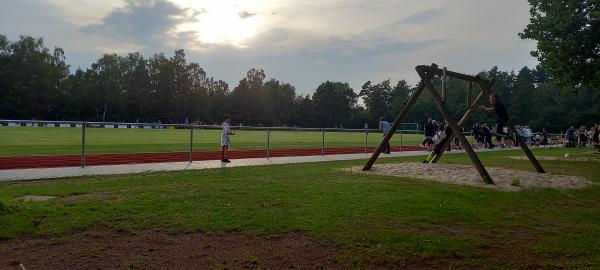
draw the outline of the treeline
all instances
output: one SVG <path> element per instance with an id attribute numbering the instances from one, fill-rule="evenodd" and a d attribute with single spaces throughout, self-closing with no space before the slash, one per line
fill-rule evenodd
<path id="1" fill-rule="evenodd" d="M 232 89 L 226 82 L 210 77 L 200 65 L 186 60 L 184 50 L 177 50 L 171 57 L 161 53 L 145 59 L 140 53 L 131 53 L 125 56 L 105 54 L 88 68 L 70 72 L 70 67 L 66 64 L 63 50 L 59 48 L 52 50 L 45 47 L 42 39 L 23 37 L 13 43 L 0 34 L 0 119 L 15 119 L 114 121 L 129 121 L 174 123 L 191 122 L 210 124 L 221 122 L 224 113 L 233 114 L 235 124 L 266 126 L 331 127 L 362 128 L 366 122 L 371 127 L 376 127 L 379 118 L 385 116 L 390 122 L 402 108 L 413 87 L 404 80 L 394 83 L 390 80 L 375 83 L 367 81 L 357 94 L 346 82 L 324 82 L 315 89 L 312 95 L 299 95 L 293 85 L 274 79 L 268 79 L 262 69 L 251 69 Z M 595 89 L 581 88 L 577 91 L 556 87 L 546 73 L 539 67 L 535 69 L 522 68 L 518 73 L 499 71 L 496 67 L 480 75 L 497 79 L 494 89 L 502 98 L 515 122 L 556 131 L 565 129 L 568 125 L 589 125 L 600 118 L 600 94 Z M 447 104 L 457 118 L 466 110 L 466 83 L 449 80 Z M 442 118 L 430 96 L 425 92 L 405 121 L 422 123 L 429 117 Z M 492 121 L 491 116 L 477 112 L 473 121 Z M 364 105 L 357 101 L 362 96 Z"/>

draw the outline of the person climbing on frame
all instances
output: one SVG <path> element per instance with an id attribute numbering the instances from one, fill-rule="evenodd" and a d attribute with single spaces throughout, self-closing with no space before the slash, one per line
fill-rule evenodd
<path id="1" fill-rule="evenodd" d="M 433 138 L 434 148 L 431 154 L 424 160 L 423 159 L 423 163 L 430 163 L 436 155 L 439 155 L 444 150 L 442 149 L 448 140 L 449 136 L 452 134 L 452 130 L 447 122 L 441 125 L 440 125 L 436 133 Z"/>
<path id="2" fill-rule="evenodd" d="M 500 101 L 498 96 L 496 93 L 492 93 L 489 97 L 489 100 L 492 106 L 493 107 L 487 107 L 483 105 L 478 106 L 480 109 L 489 113 L 495 113 L 496 119 L 496 125 L 493 130 L 493 134 L 496 135 L 496 141 L 501 143 L 505 140 L 512 140 L 508 133 L 504 129 L 509 119 L 507 111 L 504 105 Z"/>

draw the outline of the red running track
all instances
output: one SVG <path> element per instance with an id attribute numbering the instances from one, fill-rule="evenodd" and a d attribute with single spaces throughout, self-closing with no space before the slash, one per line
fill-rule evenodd
<path id="1" fill-rule="evenodd" d="M 161 152 L 159 153 L 135 153 L 113 154 L 95 154 L 86 156 L 86 166 L 105 165 L 150 163 L 189 161 L 189 152 Z M 81 165 L 81 155 L 50 155 L 48 156 L 16 156 L 12 157 L 4 156 L 0 156 L 0 170 L 11 169 L 42 168 L 61 167 L 75 167 Z M 278 149 L 270 150 L 269 157 L 309 156 L 321 155 L 321 148 L 303 148 L 301 149 Z M 267 157 L 267 150 L 238 150 L 229 152 L 230 159 L 256 158 L 262 158 Z M 345 147 L 343 148 L 324 148 L 324 155 L 365 153 L 365 147 Z M 192 157 L 193 161 L 210 160 L 216 160 L 220 159 L 220 151 L 212 151 L 208 152 L 193 152 Z M 405 146 L 400 149 L 400 147 L 392 147 L 392 151 L 418 151 L 426 149 L 420 146 Z M 371 154 L 374 150 L 373 146 L 366 149 Z"/>

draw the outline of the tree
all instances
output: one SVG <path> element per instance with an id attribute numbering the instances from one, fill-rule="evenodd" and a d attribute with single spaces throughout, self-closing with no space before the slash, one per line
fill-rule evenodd
<path id="1" fill-rule="evenodd" d="M 311 99 L 309 95 L 303 96 L 301 95 L 296 97 L 295 102 L 295 110 L 293 122 L 296 125 L 303 127 L 314 127 L 319 125 L 316 119 L 315 108 L 314 102 Z"/>
<path id="2" fill-rule="evenodd" d="M 535 93 L 536 89 L 534 84 L 535 80 L 533 72 L 525 66 L 518 73 L 510 100 L 509 112 L 513 123 L 518 124 L 527 124 L 532 118 L 532 104 L 537 103 L 535 99 Z"/>
<path id="3" fill-rule="evenodd" d="M 0 34 L 0 118 L 10 119 L 134 121 L 138 119 L 149 122 L 160 120 L 165 123 L 182 123 L 186 118 L 192 122 L 219 124 L 224 113 L 233 113 L 235 123 L 271 125 L 281 126 L 362 128 L 365 121 L 375 128 L 380 115 L 392 120 L 403 108 L 408 97 L 415 89 L 402 79 L 392 88 L 389 80 L 374 85 L 369 81 L 362 88 L 361 95 L 365 100 L 366 109 L 357 105 L 357 96 L 346 82 L 328 82 L 321 84 L 312 95 L 297 95 L 293 85 L 274 79 L 266 80 L 265 71 L 252 68 L 231 92 L 228 83 L 208 76 L 203 67 L 196 63 L 187 60 L 184 50 L 175 51 L 170 57 L 160 53 L 147 58 L 136 52 L 125 55 L 105 54 L 86 69 L 78 69 L 71 73 L 65 62 L 64 52 L 59 48 L 52 50 L 45 47 L 42 39 L 23 37 L 13 42 Z M 553 132 L 563 131 L 570 125 L 591 125 L 600 118 L 600 90 L 582 83 L 576 87 L 555 84 L 555 74 L 546 71 L 547 66 L 543 63 L 533 69 L 523 68 L 516 75 L 514 71 L 501 71 L 497 67 L 481 72 L 479 76 L 496 80 L 492 90 L 500 95 L 515 123 L 529 125 L 537 131 L 544 127 Z M 429 93 L 426 89 L 404 121 L 422 123 L 429 117 L 440 120 L 442 116 Z M 456 120 L 466 111 L 465 99 L 467 83 L 449 78 L 446 104 Z M 473 121 L 493 123 L 493 114 L 474 112 Z M 437 77 L 432 83 L 440 90 L 441 80 Z M 553 4 L 544 3 L 535 2 L 540 6 Z M 586 2 L 577 5 L 590 5 Z"/>
<path id="4" fill-rule="evenodd" d="M 403 109 L 406 102 L 409 96 L 411 91 L 411 87 L 406 80 L 400 80 L 392 90 L 391 96 L 391 100 L 390 109 L 392 115 L 389 117 L 395 117 Z"/>
<path id="5" fill-rule="evenodd" d="M 392 88 L 390 84 L 390 80 L 386 80 L 382 82 L 375 85 L 372 84 L 371 81 L 367 81 L 362 87 L 359 96 L 363 97 L 363 99 L 370 117 L 371 122 L 378 121 L 379 118 L 384 117 L 388 114 L 392 100 Z"/>
<path id="6" fill-rule="evenodd" d="M 69 66 L 65 63 L 64 51 L 60 48 L 56 48 L 52 51 L 44 46 L 43 39 L 21 36 L 17 42 L 9 42 L 5 36 L 0 35 L 0 117 L 6 118 L 45 119 L 54 119 L 61 109 L 59 103 L 62 86 L 68 75 Z"/>
<path id="7" fill-rule="evenodd" d="M 242 123 L 246 125 L 258 125 L 262 124 L 259 114 L 262 109 L 260 106 L 260 100 L 259 95 L 263 86 L 264 80 L 266 76 L 262 69 L 255 69 L 253 68 L 248 71 L 245 78 L 241 80 L 238 85 L 234 88 L 229 97 L 230 105 L 229 113 L 233 114 L 233 121 L 237 123 Z"/>
<path id="8" fill-rule="evenodd" d="M 230 93 L 229 87 L 227 83 L 221 80 L 216 81 L 213 77 L 207 79 L 205 83 L 207 88 L 208 94 L 208 100 L 207 104 L 208 108 L 208 120 L 214 124 L 220 123 L 223 117 L 227 110 L 226 106 L 227 102 L 227 98 Z"/>
<path id="9" fill-rule="evenodd" d="M 343 124 L 343 120 L 349 118 L 353 107 L 356 105 L 357 99 L 357 94 L 350 87 L 348 83 L 327 81 L 321 84 L 316 90 L 313 96 L 317 120 L 321 127 L 338 127 Z"/>
<path id="10" fill-rule="evenodd" d="M 531 6 L 530 11 L 531 16 L 529 24 L 519 36 L 524 39 L 537 40 L 537 50 L 532 52 L 532 56 L 538 58 L 545 68 L 552 76 L 555 82 L 563 86 L 571 86 L 590 85 L 600 88 L 600 2 L 589 0 L 528 0 Z"/>

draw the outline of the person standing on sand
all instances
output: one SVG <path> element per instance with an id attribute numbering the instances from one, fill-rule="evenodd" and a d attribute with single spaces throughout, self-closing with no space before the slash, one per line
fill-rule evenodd
<path id="1" fill-rule="evenodd" d="M 228 158 L 228 151 L 230 144 L 230 135 L 235 135 L 235 133 L 231 130 L 230 123 L 232 118 L 229 114 L 225 114 L 224 117 L 224 121 L 222 125 L 223 132 L 221 138 L 221 161 L 227 163 L 231 162 Z"/>

